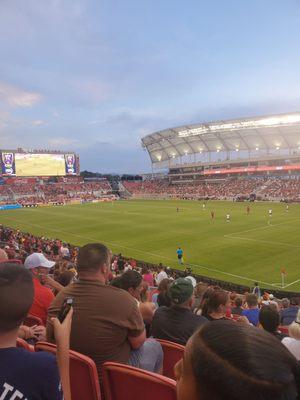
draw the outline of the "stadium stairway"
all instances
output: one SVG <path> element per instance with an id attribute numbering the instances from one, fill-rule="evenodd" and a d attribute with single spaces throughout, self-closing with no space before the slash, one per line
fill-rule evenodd
<path id="1" fill-rule="evenodd" d="M 126 188 L 122 183 L 123 182 L 118 182 L 118 186 L 119 196 L 122 198 L 128 198 L 132 197 L 132 193 L 127 189 Z"/>
<path id="2" fill-rule="evenodd" d="M 261 196 L 263 197 L 265 191 L 271 184 L 272 186 L 273 181 L 271 180 L 266 180 L 268 181 L 263 182 L 261 186 L 258 187 L 255 191 L 256 196 Z"/>

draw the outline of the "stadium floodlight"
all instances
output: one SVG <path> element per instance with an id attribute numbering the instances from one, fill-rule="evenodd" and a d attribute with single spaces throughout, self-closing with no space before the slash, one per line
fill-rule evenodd
<path id="1" fill-rule="evenodd" d="M 273 127 L 292 124 L 296 123 L 300 123 L 300 114 L 292 114 L 288 115 L 284 115 L 253 119 L 249 120 L 238 121 L 232 122 L 231 121 L 225 122 L 216 123 L 208 124 L 201 124 L 199 127 L 187 129 L 182 130 L 178 132 L 178 136 L 181 137 L 193 136 L 200 135 L 206 133 L 212 133 L 222 131 L 233 131 L 243 129 L 251 128 L 256 129 L 262 127 Z"/>
<path id="2" fill-rule="evenodd" d="M 280 148 L 281 147 L 277 145 L 276 148 L 276 150 L 279 150 Z"/>
<path id="3" fill-rule="evenodd" d="M 157 160 L 160 161 L 161 161 L 162 156 L 159 154 L 157 155 L 156 156 Z"/>
<path id="4" fill-rule="evenodd" d="M 256 147 L 255 150 L 258 151 L 259 149 L 259 147 Z"/>
<path id="5" fill-rule="evenodd" d="M 235 150 L 237 153 L 239 150 L 238 146 Z"/>

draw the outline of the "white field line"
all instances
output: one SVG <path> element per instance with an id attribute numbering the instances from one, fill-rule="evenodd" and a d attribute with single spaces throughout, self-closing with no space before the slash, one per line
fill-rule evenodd
<path id="1" fill-rule="evenodd" d="M 293 285 L 299 282 L 300 282 L 300 279 L 298 279 L 288 284 L 283 287 L 284 289 Z"/>
<path id="2" fill-rule="evenodd" d="M 270 283 L 259 280 L 254 278 L 250 278 L 243 276 L 235 274 L 204 266 L 197 264 L 188 263 L 188 265 L 206 270 L 212 272 L 214 272 L 228 276 L 252 282 L 256 281 L 264 285 L 273 286 L 278 287 L 278 286 Z M 133 250 L 134 251 L 142 254 L 146 254 L 161 258 L 170 261 L 174 261 L 174 259 L 154 253 L 140 250 L 138 249 L 122 245 L 114 242 L 104 241 L 104 243 L 129 250 Z M 94 241 L 98 241 L 98 238 L 93 238 L 76 234 L 70 232 L 55 228 L 49 228 L 47 229 L 56 232 L 63 233 L 69 235 L 80 238 Z M 37 224 L 30 223 L 18 220 L 14 218 L 5 217 L 6 219 L 26 225 L 40 228 L 44 228 L 44 226 Z"/>

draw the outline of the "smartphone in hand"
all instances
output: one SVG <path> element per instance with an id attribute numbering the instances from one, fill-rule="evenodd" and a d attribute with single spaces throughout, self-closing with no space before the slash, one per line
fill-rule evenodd
<path id="1" fill-rule="evenodd" d="M 64 301 L 62 306 L 58 315 L 58 318 L 61 323 L 63 322 L 65 318 L 68 313 L 74 302 L 74 299 L 71 297 L 66 297 Z"/>

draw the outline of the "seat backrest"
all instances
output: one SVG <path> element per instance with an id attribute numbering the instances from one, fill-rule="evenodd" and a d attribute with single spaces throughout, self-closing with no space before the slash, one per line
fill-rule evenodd
<path id="1" fill-rule="evenodd" d="M 24 340 L 20 338 L 17 338 L 17 342 L 16 343 L 17 347 L 22 348 L 28 351 L 34 352 L 34 346 L 31 345 Z"/>
<path id="2" fill-rule="evenodd" d="M 176 400 L 176 382 L 170 379 L 155 373 L 150 372 L 126 365 L 112 362 L 107 362 L 103 364 L 102 369 L 103 387 L 105 396 L 105 400 Z"/>
<path id="3" fill-rule="evenodd" d="M 29 327 L 30 327 L 34 325 L 44 325 L 42 319 L 38 317 L 30 314 L 29 313 L 23 322 L 23 324 Z"/>
<path id="4" fill-rule="evenodd" d="M 71 388 L 72 400 L 101 400 L 100 388 L 99 383 L 96 365 L 93 360 L 86 356 L 74 351 L 70 350 L 69 352 L 70 360 L 70 376 Z M 47 351 L 56 354 L 57 348 L 55 344 L 44 342 L 37 342 L 35 346 L 35 351 Z"/>
<path id="5" fill-rule="evenodd" d="M 165 340 L 155 339 L 160 343 L 161 343 L 164 355 L 163 368 L 163 375 L 167 377 L 175 380 L 174 369 L 175 364 L 181 359 L 182 359 L 184 354 L 185 348 L 185 346 L 169 341 Z"/>

